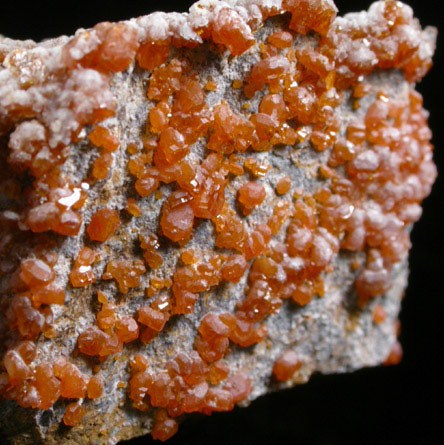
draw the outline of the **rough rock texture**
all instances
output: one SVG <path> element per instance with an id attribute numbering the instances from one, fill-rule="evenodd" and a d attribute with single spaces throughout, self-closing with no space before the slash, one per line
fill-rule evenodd
<path id="1" fill-rule="evenodd" d="M 170 404 L 131 394 L 137 369 L 128 365 L 137 353 L 145 357 L 148 372 L 160 376 L 178 353 L 190 354 L 196 346 L 197 331 L 205 315 L 229 313 L 252 322 L 258 338 L 247 345 L 223 333 L 216 338 L 231 338 L 230 348 L 221 355 L 231 374 L 246 377 L 244 394 L 219 410 L 227 410 L 237 402 L 245 405 L 266 392 L 306 382 L 314 372 L 337 373 L 397 361 L 397 319 L 407 280 L 408 232 L 421 214 L 419 204 L 428 193 L 435 177 L 425 111 L 412 87 L 429 69 L 434 48 L 435 29 L 421 30 L 408 7 L 397 2 L 376 2 L 369 11 L 338 18 L 331 0 L 281 1 L 276 0 L 234 1 L 200 1 L 186 14 L 154 14 L 117 25 L 111 25 L 38 44 L 0 38 L 0 212 L 0 302 L 5 316 L 0 316 L 0 355 L 14 354 L 21 339 L 35 341 L 37 356 L 26 365 L 25 377 L 19 377 L 4 357 L 0 375 L 0 435 L 11 443 L 86 444 L 113 443 L 150 432 L 155 424 L 168 431 L 158 408 L 165 408 L 171 418 L 183 414 Z M 155 177 L 146 170 L 152 161 L 160 172 L 185 160 L 196 166 L 212 153 L 219 153 L 209 177 L 220 178 L 225 205 L 199 212 L 193 203 L 190 233 L 173 232 L 159 222 L 173 191 L 190 188 L 183 171 L 171 181 L 161 177 L 149 194 L 140 191 L 134 181 Z M 158 101 L 147 90 L 153 82 L 153 71 L 175 58 L 188 64 L 166 98 L 173 106 L 162 118 L 181 111 L 209 122 L 206 129 L 197 131 L 187 119 L 184 127 L 193 127 L 197 138 L 185 144 L 188 151 L 170 163 L 159 160 L 158 136 L 168 125 L 157 131 L 151 111 Z M 79 368 L 86 381 L 96 373 L 105 385 L 101 397 L 60 397 L 44 408 L 42 392 L 34 381 L 38 365 L 55 362 L 62 355 Z M 101 305 L 114 304 L 111 318 L 134 317 L 143 340 L 119 341 L 107 352 L 85 353 L 78 336 L 94 326 Z M 178 310 L 178 267 L 192 267 L 182 254 L 191 249 L 198 264 L 209 264 L 214 255 L 224 255 L 209 273 L 215 282 L 195 285 L 203 277 L 194 274 L 186 290 L 195 295 L 194 310 Z M 243 245 L 217 242 L 218 223 L 228 207 L 245 226 L 247 238 L 262 232 L 260 249 L 252 253 Z M 209 150 L 209 139 L 218 132 L 213 112 L 224 100 L 235 114 L 244 116 L 250 139 L 238 133 L 233 141 L 219 140 Z M 113 279 L 108 264 L 113 260 L 142 261 L 149 248 L 140 244 L 140 235 L 157 234 L 163 264 L 156 269 L 148 253 L 143 264 L 121 281 Z M 87 227 L 98 208 L 117 210 L 120 224 L 99 242 Z M 38 258 L 51 266 L 55 276 L 42 283 L 26 278 L 24 260 Z M 221 267 L 233 254 L 243 255 L 252 271 L 243 270 L 239 280 L 221 279 Z M 168 322 L 158 335 L 149 338 L 150 321 L 144 323 L 139 310 L 153 304 Z M 287 115 L 281 120 L 259 108 L 269 93 L 284 97 Z M 239 188 L 248 182 L 260 183 L 265 193 L 255 206 L 241 202 Z M 87 414 L 71 427 L 61 422 L 70 399 L 79 399 Z M 272 372 L 277 359 L 290 349 L 298 360 L 285 380 Z M 306 229 L 315 237 L 309 248 L 291 252 L 291 232 Z M 276 57 L 271 73 L 258 73 L 264 81 L 256 88 L 250 74 L 259 61 Z M 62 305 L 37 293 L 50 282 L 66 294 Z M 266 288 L 256 296 L 266 310 L 241 305 L 258 281 Z M 96 262 L 73 264 L 85 245 L 96 251 Z M 201 108 L 186 107 L 202 92 L 190 80 L 204 85 L 205 117 Z M 312 210 L 316 222 L 307 226 L 295 207 Z M 137 158 L 145 152 L 143 173 L 135 173 L 128 160 Z M 268 37 L 283 30 L 290 32 L 290 43 L 274 42 Z M 187 85 L 193 96 L 177 105 L 181 83 Z M 115 338 L 116 321 L 100 326 L 108 339 Z M 98 123 L 110 131 L 99 141 L 91 136 Z M 293 101 L 290 93 L 309 85 L 307 97 Z M 56 216 L 42 216 L 44 204 L 56 202 Z M 211 411 L 204 394 L 202 404 L 184 411 Z M 71 274 L 80 268 L 85 284 L 76 286 Z M 272 116 L 263 127 L 252 117 L 259 113 Z M 269 222 L 276 205 L 283 210 L 274 226 Z M 144 59 L 140 47 L 153 44 L 154 50 Z M 104 48 L 113 31 L 118 37 L 114 47 Z M 251 158 L 268 169 L 258 173 L 251 164 Z M 221 198 L 216 189 L 210 189 L 210 204 Z M 156 293 L 153 278 L 168 280 Z M 179 226 L 188 216 L 182 212 L 173 223 Z M 24 301 L 32 301 L 31 310 L 17 308 Z M 340 184 L 354 189 L 351 194 L 340 192 Z M 278 181 L 290 177 L 290 191 Z M 297 12 L 306 8 L 309 19 L 301 19 Z M 267 221 L 272 233 L 257 228 Z M 197 348 L 204 361 L 211 365 L 202 348 Z M 127 211 L 130 197 L 138 207 Z M 224 143 L 237 146 L 233 149 L 219 149 Z M 318 107 L 314 118 L 307 108 Z M 101 152 L 103 167 L 95 164 Z M 235 173 L 235 163 L 246 168 Z"/>

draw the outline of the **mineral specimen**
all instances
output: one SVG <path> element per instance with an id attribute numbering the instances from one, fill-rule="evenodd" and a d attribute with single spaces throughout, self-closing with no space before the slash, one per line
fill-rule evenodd
<path id="1" fill-rule="evenodd" d="M 178 422 L 186 413 L 228 411 L 238 404 L 246 405 L 264 392 L 306 382 L 313 372 L 342 372 L 381 363 L 396 364 L 403 354 L 396 339 L 398 310 L 406 283 L 409 233 L 436 176 L 426 112 L 414 86 L 430 69 L 436 31 L 432 28 L 421 29 L 408 6 L 393 0 L 375 2 L 368 11 L 339 18 L 333 0 L 200 0 L 185 14 L 156 13 L 121 23 L 104 23 L 67 37 L 37 43 L 0 38 L 0 390 L 0 432 L 11 443 L 81 444 L 110 443 L 150 432 L 155 439 L 166 440 L 178 431 Z"/>

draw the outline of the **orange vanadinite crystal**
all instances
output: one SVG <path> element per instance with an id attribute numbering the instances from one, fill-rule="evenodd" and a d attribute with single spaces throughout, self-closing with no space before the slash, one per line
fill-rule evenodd
<path id="1" fill-rule="evenodd" d="M 87 392 L 88 398 L 93 399 L 95 399 L 100 398 L 103 392 L 103 383 L 102 379 L 98 376 L 93 376 L 89 381 L 87 387 Z"/>
<path id="2" fill-rule="evenodd" d="M 32 208 L 27 215 L 27 223 L 31 231 L 35 233 L 45 232 L 51 230 L 59 234 L 66 236 L 76 236 L 79 232 L 82 220 L 79 214 L 69 209 L 63 210 L 58 207 L 54 202 L 48 202 Z"/>
<path id="3" fill-rule="evenodd" d="M 54 364 L 54 374 L 61 382 L 61 396 L 67 398 L 84 398 L 87 387 L 87 380 L 76 366 L 70 363 L 64 358 L 59 358 Z"/>
<path id="4" fill-rule="evenodd" d="M 161 255 L 157 250 L 161 247 L 158 239 L 156 235 L 150 233 L 147 235 L 140 235 L 140 241 L 141 241 L 140 245 L 144 252 L 144 258 L 147 263 L 151 269 L 158 269 L 163 263 L 163 259 Z"/>
<path id="5" fill-rule="evenodd" d="M 216 82 L 211 80 L 209 80 L 205 85 L 205 89 L 208 91 L 216 91 L 218 87 Z"/>
<path id="6" fill-rule="evenodd" d="M 229 378 L 224 389 L 212 388 L 209 384 L 216 385 L 227 378 L 229 370 L 223 362 L 214 363 L 212 372 L 202 360 L 197 353 L 193 351 L 189 354 L 180 354 L 173 360 L 166 364 L 166 372 L 151 375 L 145 371 L 145 366 L 133 366 L 133 375 L 130 381 L 130 396 L 135 406 L 145 411 L 146 407 L 145 396 L 149 394 L 151 406 L 164 408 L 170 417 L 176 417 L 184 413 L 199 412 L 210 414 L 214 411 L 225 411 L 233 408 L 234 403 L 238 403 L 246 399 L 250 393 L 252 388 L 250 378 L 243 373 L 238 373 Z"/>
<path id="7" fill-rule="evenodd" d="M 260 104 L 259 109 L 260 112 L 269 116 L 273 119 L 280 123 L 286 121 L 288 114 L 288 110 L 286 105 L 281 95 L 277 94 L 269 94 L 263 98 Z"/>
<path id="8" fill-rule="evenodd" d="M 170 51 L 170 45 L 168 41 L 159 41 L 155 42 L 148 42 L 145 44 L 141 45 L 136 55 L 136 59 L 140 67 L 147 70 L 152 70 L 165 63 L 168 59 Z"/>
<path id="9" fill-rule="evenodd" d="M 269 43 L 276 47 L 277 48 L 281 49 L 291 47 L 293 41 L 293 37 L 291 33 L 284 31 L 280 32 L 276 32 L 269 36 L 268 39 Z"/>
<path id="10" fill-rule="evenodd" d="M 262 203 L 266 196 L 265 190 L 262 184 L 255 182 L 248 182 L 241 187 L 238 192 L 238 201 L 242 204 L 244 213 L 245 214 L 251 213 L 253 209 Z"/>
<path id="11" fill-rule="evenodd" d="M 276 193 L 279 195 L 283 195 L 289 192 L 291 188 L 292 183 L 291 182 L 291 178 L 287 177 L 289 176 L 283 176 L 278 182 L 276 186 Z"/>
<path id="12" fill-rule="evenodd" d="M 119 320 L 117 320 L 115 325 L 116 327 L 117 336 L 120 342 L 125 343 L 129 343 L 135 340 L 139 337 L 139 327 L 135 319 L 131 317 L 124 317 Z"/>
<path id="13" fill-rule="evenodd" d="M 181 258 L 182 262 L 187 265 L 189 265 L 193 264 L 197 262 L 197 259 L 193 250 L 187 250 L 183 252 L 182 251 Z"/>
<path id="14" fill-rule="evenodd" d="M 211 365 L 210 371 L 209 380 L 212 385 L 217 385 L 227 378 L 229 374 L 230 371 L 228 366 L 225 362 L 221 361 L 217 361 Z"/>
<path id="15" fill-rule="evenodd" d="M 52 268 L 48 264 L 41 260 L 37 259 L 29 259 L 21 262 L 21 266 L 20 277 L 30 288 L 44 286 L 54 280 L 55 274 Z"/>
<path id="16" fill-rule="evenodd" d="M 133 357 L 130 362 L 132 372 L 138 372 L 145 371 L 148 367 L 148 362 L 147 358 L 139 354 Z"/>
<path id="17" fill-rule="evenodd" d="M 152 329 L 157 332 L 163 329 L 168 318 L 167 314 L 149 307 L 142 307 L 139 311 L 138 320 L 140 323 Z"/>
<path id="18" fill-rule="evenodd" d="M 376 324 L 380 324 L 384 322 L 387 316 L 387 313 L 383 306 L 379 305 L 376 305 L 373 312 L 373 322 Z"/>
<path id="19" fill-rule="evenodd" d="M 275 362 L 273 368 L 273 374 L 276 379 L 283 382 L 290 380 L 294 376 L 295 372 L 301 368 L 302 364 L 297 354 L 293 351 L 290 350 L 283 353 Z"/>
<path id="20" fill-rule="evenodd" d="M 288 59 L 282 56 L 273 56 L 275 57 L 267 58 L 258 62 L 253 66 L 250 74 L 247 78 L 244 90 L 245 95 L 249 98 L 253 97 L 255 93 L 263 88 L 265 84 L 276 85 L 290 69 L 290 65 Z"/>
<path id="21" fill-rule="evenodd" d="M 225 281 L 229 281 L 235 283 L 239 282 L 242 277 L 243 277 L 248 266 L 244 256 L 240 255 L 231 255 L 223 265 L 221 272 L 222 272 L 222 277 Z"/>
<path id="22" fill-rule="evenodd" d="M 181 85 L 175 96 L 174 105 L 173 110 L 179 112 L 185 112 L 196 111 L 201 110 L 205 103 L 205 93 L 200 83 L 196 80 L 190 77 L 184 77 L 181 81 Z"/>
<path id="23" fill-rule="evenodd" d="M 116 233 L 120 226 L 120 219 L 117 210 L 105 209 L 101 209 L 95 213 L 92 217 L 89 225 L 86 230 L 91 240 L 101 242 L 105 242 Z"/>
<path id="24" fill-rule="evenodd" d="M 83 247 L 79 252 L 75 261 L 76 266 L 89 266 L 95 262 L 96 258 L 96 253 L 91 249 L 87 247 Z"/>
<path id="25" fill-rule="evenodd" d="M 56 378 L 53 369 L 51 365 L 47 364 L 41 364 L 36 367 L 35 374 L 35 386 L 38 392 L 40 399 L 40 405 L 37 407 L 40 409 L 48 409 L 58 400 L 61 395 L 61 388 L 63 384 Z"/>
<path id="26" fill-rule="evenodd" d="M 104 153 L 96 159 L 93 165 L 92 175 L 95 179 L 102 180 L 107 177 L 112 164 L 113 156 L 109 153 Z"/>
<path id="27" fill-rule="evenodd" d="M 65 425 L 70 426 L 75 426 L 81 423 L 82 420 L 87 413 L 86 408 L 78 403 L 71 403 L 66 406 L 65 413 L 63 417 L 63 421 Z"/>
<path id="28" fill-rule="evenodd" d="M 160 133 L 162 130 L 167 128 L 170 119 L 169 119 L 171 111 L 171 107 L 167 102 L 161 101 L 155 107 L 150 110 L 149 115 L 150 131 L 153 133 Z"/>
<path id="29" fill-rule="evenodd" d="M 61 382 L 61 396 L 70 399 L 82 399 L 85 395 L 87 380 L 76 366 L 70 363 L 64 358 L 59 358 L 54 364 L 54 374 Z"/>
<path id="30" fill-rule="evenodd" d="M 227 154 L 231 154 L 235 151 L 241 152 L 245 152 L 251 144 L 253 140 L 254 129 L 254 125 L 241 115 L 235 114 L 227 104 L 223 103 L 213 108 L 214 115 L 214 121 L 212 124 L 213 131 L 209 138 L 207 145 L 210 150 Z"/>
<path id="31" fill-rule="evenodd" d="M 42 204 L 31 209 L 28 214 L 27 221 L 30 228 L 34 233 L 39 233 L 54 229 L 58 221 L 60 211 L 55 203 L 50 202 Z"/>
<path id="32" fill-rule="evenodd" d="M 80 64 L 85 67 L 95 69 L 105 73 L 122 71 L 127 69 L 134 60 L 138 46 L 137 32 L 135 28 L 124 23 L 119 23 L 113 24 L 104 22 L 99 24 L 94 27 L 95 34 L 90 33 L 80 34 L 70 41 L 64 48 L 63 55 L 68 66 L 73 66 Z M 88 40 L 92 40 L 90 49 L 82 53 L 79 58 L 75 51 L 80 46 L 85 44 Z"/>
<path id="33" fill-rule="evenodd" d="M 128 162 L 128 169 L 129 173 L 139 179 L 146 177 L 148 173 L 147 164 L 151 163 L 152 159 L 151 153 L 141 153 L 136 156 L 131 158 Z"/>
<path id="34" fill-rule="evenodd" d="M 109 131 L 109 130 L 103 127 L 97 126 L 90 132 L 89 137 L 90 142 L 97 147 L 101 148 L 106 152 L 113 152 L 118 149 L 120 144 L 118 139 L 113 135 Z"/>
<path id="35" fill-rule="evenodd" d="M 127 204 L 126 210 L 133 216 L 136 217 L 136 218 L 141 216 L 142 212 L 141 208 L 139 206 L 134 198 L 129 198 Z"/>
<path id="36" fill-rule="evenodd" d="M 322 35 L 326 35 L 337 13 L 337 9 L 332 0 L 284 0 L 284 6 L 292 13 L 292 17 L 289 27 L 293 30 L 301 34 L 305 34 L 312 29 Z"/>
<path id="37" fill-rule="evenodd" d="M 238 372 L 238 373 L 231 375 L 224 386 L 224 389 L 228 391 L 231 395 L 235 404 L 243 401 L 249 396 L 253 389 L 251 381 L 248 375 L 243 372 Z"/>
<path id="38" fill-rule="evenodd" d="M 267 173 L 271 170 L 271 166 L 265 163 L 258 162 L 258 161 L 253 158 L 247 158 L 244 164 L 245 168 L 249 170 L 251 174 L 255 176 L 260 178 L 265 177 Z"/>
<path id="39" fill-rule="evenodd" d="M 173 164 L 181 160 L 188 153 L 189 149 L 186 145 L 183 135 L 178 131 L 170 127 L 161 132 L 158 146 L 155 152 L 154 159 L 156 166 L 160 167 Z"/>
<path id="40" fill-rule="evenodd" d="M 363 24 L 370 13 L 372 26 L 335 19 L 337 10 L 331 0 L 284 0 L 281 9 L 260 3 L 242 11 L 227 4 L 208 10 L 208 25 L 173 25 L 163 34 L 163 15 L 154 36 L 135 23 L 100 24 L 88 31 L 81 31 L 64 45 L 58 69 L 44 73 L 30 62 L 25 75 L 14 76 L 21 89 L 6 106 L 10 154 L 0 157 L 0 193 L 16 203 L 13 209 L 0 215 L 0 278 L 7 277 L 6 319 L 11 330 L 0 373 L 0 393 L 24 407 L 48 409 L 61 397 L 98 399 L 103 394 L 103 378 L 96 376 L 89 379 L 65 357 L 50 363 L 33 364 L 39 350 L 34 343 L 42 332 L 48 341 L 59 332 L 52 325 L 56 314 L 49 305 L 65 303 L 65 291 L 56 283 L 65 282 L 54 251 L 65 236 L 78 236 L 78 253 L 68 279 L 73 288 L 109 286 L 134 297 L 145 295 L 150 299 L 128 314 L 122 303 L 98 290 L 97 324 L 84 330 L 77 338 L 78 352 L 102 361 L 139 339 L 142 344 L 155 343 L 178 317 L 206 307 L 200 295 L 217 287 L 225 293 L 245 285 L 245 292 L 232 313 L 204 313 L 194 339 L 194 351 L 183 352 L 154 372 L 150 368 L 152 359 L 138 354 L 131 359 L 131 376 L 127 391 L 135 408 L 145 412 L 158 407 L 152 432 L 155 439 L 166 440 L 178 431 L 175 418 L 185 413 L 227 411 L 250 396 L 253 382 L 241 371 L 230 374 L 229 347 L 252 348 L 267 337 L 266 319 L 284 304 L 308 305 L 317 296 L 324 296 L 324 276 L 332 271 L 338 254 L 362 253 L 362 260 L 355 260 L 357 297 L 360 307 L 389 290 L 393 266 L 403 259 L 410 245 L 406 228 L 420 217 L 420 203 L 429 192 L 436 173 L 431 158 L 430 132 L 420 96 L 412 90 L 400 100 L 372 87 L 367 75 L 382 69 L 400 69 L 410 83 L 419 80 L 431 66 L 430 52 L 409 9 L 398 2 L 387 1 L 362 16 Z M 136 70 L 147 70 L 147 118 L 123 151 L 119 139 L 125 133 L 111 121 L 100 123 L 115 114 L 113 73 L 128 69 L 134 62 Z M 193 58 L 176 50 L 180 47 L 194 48 L 202 41 L 211 41 L 208 50 L 229 50 L 231 58 L 247 52 L 245 76 L 239 72 L 219 83 L 192 69 Z M 100 196 L 100 205 L 105 207 L 110 183 L 121 178 L 120 167 L 134 180 L 122 182 L 122 195 L 111 205 L 127 211 L 120 219 L 118 210 L 97 209 L 86 229 L 87 241 L 113 241 L 96 252 L 83 245 L 82 214 L 91 215 L 90 197 Z M 311 150 L 310 157 L 329 161 L 306 170 L 322 183 L 311 195 L 302 189 L 292 190 L 292 178 L 285 175 L 287 157 L 298 167 L 300 150 Z M 277 381 L 291 381 L 302 363 L 294 351 L 286 351 L 275 361 L 272 372 Z M 89 130 L 88 178 L 65 162 Z M 62 91 L 70 98 L 67 107 L 51 102 L 23 105 L 28 89 L 45 98 L 49 91 Z M 289 30 L 274 22 L 272 34 L 255 32 L 269 16 L 291 12 Z M 87 410 L 79 402 L 67 405 L 63 421 L 67 426 L 79 425 Z M 336 108 L 349 96 L 362 113 L 342 123 Z M 203 232 L 216 246 L 178 252 L 187 243 L 199 243 Z M 384 364 L 395 364 L 401 360 L 402 350 L 397 342 Z M 381 305 L 374 306 L 373 323 L 382 324 L 388 315 Z M 318 33 L 315 45 L 301 45 L 299 34 Z M 9 55 L 7 63 L 19 71 L 21 52 Z M 276 192 L 271 209 L 263 204 L 272 183 Z M 107 182 L 114 159 L 124 162 Z M 2 260 L 9 257 L 9 248 L 21 237 L 11 262 Z M 102 266 L 95 261 L 107 256 L 102 278 L 95 274 Z M 2 181 L 9 166 L 13 166 L 13 179 Z M 57 241 L 39 237 L 50 230 Z M 65 116 L 62 125 L 53 122 L 55 115 Z M 139 238 L 140 249 L 131 242 Z"/>
<path id="41" fill-rule="evenodd" d="M 137 143 L 129 143 L 126 148 L 127 152 L 131 155 L 137 154 L 139 151 L 139 147 Z"/>
<path id="42" fill-rule="evenodd" d="M 117 335 L 113 333 L 108 334 L 95 327 L 88 329 L 78 336 L 78 345 L 79 351 L 86 355 L 93 356 L 106 357 L 112 354 L 121 352 L 123 346 Z"/>
<path id="43" fill-rule="evenodd" d="M 198 295 L 194 293 L 187 291 L 182 291 L 178 285 L 173 285 L 172 289 L 175 298 L 174 301 L 173 314 L 189 314 L 194 312 L 194 305 L 198 299 Z"/>
<path id="44" fill-rule="evenodd" d="M 216 17 L 215 17 L 212 29 L 212 38 L 214 42 L 226 46 L 233 55 L 237 56 L 242 54 L 256 42 L 251 30 L 236 11 L 226 8 L 220 10 Z"/>
<path id="45" fill-rule="evenodd" d="M 132 288 L 138 287 L 140 283 L 140 276 L 144 274 L 146 270 L 142 260 L 136 260 L 133 262 L 129 260 L 113 260 L 107 264 L 105 272 L 102 276 L 102 279 L 108 280 L 109 279 L 115 279 L 118 284 L 120 292 L 126 294 Z"/>
<path id="46" fill-rule="evenodd" d="M 150 195 L 159 188 L 159 180 L 153 177 L 148 176 L 148 177 L 139 178 L 136 182 L 135 184 L 135 188 L 138 194 L 142 197 L 146 197 Z"/>
<path id="47" fill-rule="evenodd" d="M 183 241 L 188 239 L 192 233 L 194 218 L 194 212 L 191 204 L 192 198 L 189 193 L 182 191 L 176 191 L 169 196 L 162 209 L 160 224 L 164 235 L 173 241 Z"/>
<path id="48" fill-rule="evenodd" d="M 358 99 L 363 97 L 367 95 L 371 90 L 372 88 L 370 84 L 365 82 L 360 82 L 354 87 L 353 92 L 353 97 Z"/>
<path id="49" fill-rule="evenodd" d="M 24 359 L 18 351 L 13 350 L 9 350 L 5 355 L 3 359 L 3 364 L 7 372 L 9 377 L 9 381 L 11 385 L 15 385 L 31 376 L 31 371 L 28 365 Z"/>
<path id="50" fill-rule="evenodd" d="M 403 351 L 402 346 L 400 342 L 396 342 L 393 346 L 388 356 L 384 362 L 383 364 L 386 366 L 391 366 L 399 364 L 401 362 L 403 355 Z"/>
<path id="51" fill-rule="evenodd" d="M 70 282 L 73 287 L 85 287 L 95 282 L 96 277 L 90 265 L 96 260 L 96 253 L 89 248 L 85 247 L 80 250 L 80 251 L 75 261 L 75 268 L 71 271 L 70 276 Z"/>
<path id="52" fill-rule="evenodd" d="M 95 282 L 96 278 L 94 272 L 90 266 L 81 266 L 71 271 L 70 276 L 70 282 L 72 286 L 77 288 L 80 287 L 85 287 L 90 285 Z"/>
<path id="53" fill-rule="evenodd" d="M 232 84 L 232 88 L 235 89 L 241 89 L 243 86 L 243 81 L 239 79 L 234 79 L 236 80 L 233 80 Z"/>
<path id="54" fill-rule="evenodd" d="M 101 310 L 97 313 L 96 318 L 97 323 L 98 327 L 104 331 L 109 330 L 113 328 L 116 322 L 115 305 L 108 303 L 103 303 Z"/>
<path id="55" fill-rule="evenodd" d="M 154 427 L 151 433 L 153 438 L 154 439 L 159 440 L 163 442 L 167 440 L 177 433 L 178 429 L 178 423 L 173 419 L 169 418 L 165 411 L 162 410 L 157 413 L 155 422 Z"/>
<path id="56" fill-rule="evenodd" d="M 36 345 L 32 341 L 26 340 L 19 342 L 14 348 L 14 349 L 19 355 L 23 360 L 28 365 L 33 362 L 33 361 L 36 357 L 37 353 Z"/>

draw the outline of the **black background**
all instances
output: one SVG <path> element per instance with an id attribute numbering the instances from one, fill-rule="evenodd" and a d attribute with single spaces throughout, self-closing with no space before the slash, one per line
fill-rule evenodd
<path id="1" fill-rule="evenodd" d="M 402 329 L 401 341 L 404 347 L 403 363 L 397 367 L 365 369 L 352 374 L 333 376 L 316 376 L 306 385 L 264 397 L 256 401 L 247 409 L 236 409 L 233 413 L 212 415 L 209 419 L 198 416 L 185 421 L 169 444 L 257 444 L 265 442 L 327 445 L 346 444 L 395 444 L 407 441 L 419 444 L 444 444 L 444 392 L 442 360 L 444 336 L 443 286 L 444 270 L 442 203 L 444 196 L 444 172 L 441 171 L 432 194 L 424 203 L 424 215 L 413 231 L 413 246 L 410 259 L 411 276 L 401 315 Z M 104 1 L 84 0 L 51 2 L 39 1 L 26 5 L 18 1 L 0 0 L 0 33 L 11 38 L 39 40 L 64 34 L 70 35 L 79 27 L 88 28 L 103 20 L 116 21 L 147 14 L 156 10 L 185 12 L 193 2 L 189 0 L 170 1 Z M 432 25 L 442 29 L 435 58 L 435 66 L 418 88 L 424 96 L 426 108 L 431 112 L 430 125 L 434 133 L 435 159 L 439 170 L 444 170 L 444 126 L 442 108 L 444 104 L 444 69 L 443 65 L 444 37 L 444 20 L 440 8 L 441 0 L 405 0 L 415 11 L 423 26 Z M 335 0 L 341 14 L 368 8 L 371 0 Z M 148 444 L 153 442 L 148 436 L 130 441 L 127 445 Z"/>

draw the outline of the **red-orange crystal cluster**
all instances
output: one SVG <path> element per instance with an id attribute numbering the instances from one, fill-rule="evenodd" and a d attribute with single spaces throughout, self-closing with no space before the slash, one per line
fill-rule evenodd
<path id="1" fill-rule="evenodd" d="M 408 6 L 390 0 L 374 4 L 364 21 L 336 17 L 337 10 L 331 0 L 289 0 L 270 2 L 255 1 L 252 15 L 240 14 L 239 9 L 213 4 L 207 20 L 187 22 L 188 32 L 143 30 L 142 22 L 103 23 L 66 41 L 59 52 L 46 46 L 47 67 L 43 69 L 37 52 L 18 49 L 6 55 L 0 51 L 0 62 L 9 69 L 0 74 L 0 128 L 9 148 L 0 146 L 0 195 L 8 207 L 0 213 L 0 301 L 8 326 L 1 333 L 0 395 L 24 407 L 47 409 L 60 399 L 67 401 L 63 422 L 68 426 L 77 426 L 88 412 L 89 400 L 101 398 L 105 384 L 100 374 L 100 364 L 132 342 L 141 351 L 131 359 L 128 395 L 134 408 L 145 412 L 157 408 L 152 436 L 163 441 L 177 433 L 176 417 L 185 413 L 227 411 L 248 398 L 254 386 L 247 370 L 230 368 L 225 360 L 233 348 L 249 348 L 267 339 L 267 317 L 278 312 L 287 299 L 298 308 L 325 294 L 325 280 L 339 256 L 357 253 L 354 272 L 357 301 L 361 308 L 390 290 L 392 270 L 405 256 L 410 246 L 408 227 L 421 216 L 420 202 L 429 194 L 436 172 L 432 159 L 431 135 L 420 95 L 412 89 L 399 99 L 366 79 L 377 70 L 399 69 L 410 83 L 420 80 L 430 68 L 432 52 Z M 154 371 L 143 347 L 168 330 L 178 317 L 193 313 L 202 293 L 240 283 L 246 290 L 233 311 L 207 312 L 201 319 L 193 342 L 195 350 L 179 354 Z M 75 304 L 82 294 L 79 288 L 97 296 L 96 321 L 77 335 L 75 357 L 60 357 L 52 363 L 41 362 L 38 339 L 43 335 L 47 342 L 59 334 L 53 327 L 56 305 Z M 129 142 L 109 123 L 117 114 L 110 84 L 115 74 L 131 67 L 148 71 L 146 86 L 146 124 L 139 138 Z M 243 109 L 223 100 L 213 103 L 220 85 L 202 75 L 179 50 L 198 51 L 200 42 L 212 42 L 211 50 L 220 55 L 227 51 L 234 57 L 257 54 L 244 78 L 231 83 L 232 92 L 242 97 Z M 314 191 L 303 190 L 293 178 L 281 173 L 272 188 L 267 178 L 273 167 L 260 154 L 286 148 L 325 156 L 316 171 L 320 184 Z M 304 362 L 293 350 L 284 350 L 269 371 L 277 381 L 291 381 Z M 123 168 L 134 180 L 127 196 L 98 196 L 95 188 L 105 181 L 118 181 Z M 199 252 L 194 241 L 196 229 L 207 220 L 215 237 L 213 250 Z M 66 165 L 77 149 L 92 153 L 81 180 Z M 152 226 L 134 225 L 133 220 L 143 220 L 147 201 L 162 203 Z M 282 14 L 281 25 L 259 41 L 255 35 L 260 24 Z M 147 301 L 131 314 L 124 311 L 124 301 L 142 290 Z M 172 273 L 165 275 L 165 249 L 181 252 Z M 340 120 L 338 111 L 348 100 L 358 112 L 352 120 Z M 61 260 L 57 253 L 65 238 L 70 238 L 72 257 Z M 384 323 L 387 315 L 382 305 L 376 305 L 372 316 L 375 325 Z M 138 244 L 118 251 L 114 246 L 131 242 L 128 232 L 137 231 Z M 398 344 L 387 359 L 387 365 L 401 360 Z M 85 356 L 96 357 L 95 376 L 90 361 L 82 361 Z M 307 44 L 299 45 L 299 34 L 307 35 Z"/>

